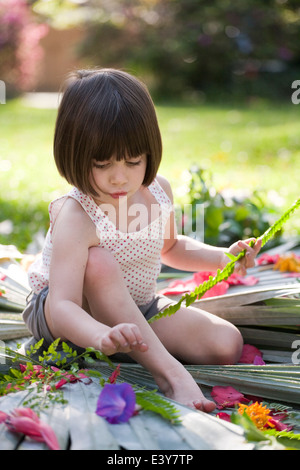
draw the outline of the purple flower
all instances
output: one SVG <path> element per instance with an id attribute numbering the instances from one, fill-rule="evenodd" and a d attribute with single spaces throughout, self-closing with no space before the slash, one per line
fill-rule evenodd
<path id="1" fill-rule="evenodd" d="M 110 424 L 116 424 L 128 421 L 133 414 L 134 413 L 136 400 L 133 388 L 128 383 L 122 383 L 120 384 L 106 384 L 103 388 L 98 398 L 96 410 L 96 414 L 105 418 Z"/>
<path id="2" fill-rule="evenodd" d="M 259 355 L 255 356 L 253 363 L 255 365 L 265 365 L 265 363 L 261 357 L 262 356 L 257 356 Z"/>

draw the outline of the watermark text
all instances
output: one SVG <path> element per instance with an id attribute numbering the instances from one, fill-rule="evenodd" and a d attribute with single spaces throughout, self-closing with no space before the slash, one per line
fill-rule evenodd
<path id="1" fill-rule="evenodd" d="M 296 340 L 294 341 L 293 342 L 291 348 L 296 350 L 292 353 L 292 363 L 295 365 L 300 364 L 300 340 Z"/>
<path id="2" fill-rule="evenodd" d="M 6 363 L 5 352 L 5 342 L 1 340 L 0 341 L 0 364 L 4 364 Z"/>
<path id="3" fill-rule="evenodd" d="M 168 205 L 152 204 L 150 210 L 143 204 L 133 204 L 128 207 L 126 198 L 124 198 L 117 208 L 113 205 L 109 204 L 101 204 L 101 212 L 106 215 L 98 221 L 97 228 L 97 237 L 102 240 L 126 239 L 130 233 L 135 233 L 139 232 L 139 239 L 157 240 L 162 239 L 167 240 L 173 238 L 174 234 L 174 229 L 170 215 L 174 211 L 177 235 L 187 235 L 191 238 L 200 241 L 204 242 L 204 204 L 186 204 L 182 207 L 171 207 Z M 186 247 L 191 250 L 198 248 L 191 244 Z"/>
<path id="4" fill-rule="evenodd" d="M 5 104 L 6 102 L 6 86 L 4 81 L 2 80 L 0 80 L 0 104 Z"/>
<path id="5" fill-rule="evenodd" d="M 291 98 L 293 104 L 298 105 L 300 102 L 300 80 L 296 80 L 292 82 L 291 88 L 296 90 L 292 93 Z"/>

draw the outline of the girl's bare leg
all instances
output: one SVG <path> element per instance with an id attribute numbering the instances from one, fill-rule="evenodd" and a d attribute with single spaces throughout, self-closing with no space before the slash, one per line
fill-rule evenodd
<path id="1" fill-rule="evenodd" d="M 180 403 L 209 412 L 215 408 L 214 402 L 207 400 L 192 377 L 181 364 L 166 348 L 145 319 L 132 299 L 124 282 L 122 274 L 118 264 L 109 252 L 101 248 L 94 247 L 90 249 L 90 253 L 86 270 L 84 289 L 84 294 L 87 301 L 90 314 L 97 320 L 112 327 L 120 323 L 134 323 L 139 327 L 144 341 L 149 348 L 145 351 L 133 351 L 129 353 L 131 357 L 147 369 L 152 375 L 162 393 Z"/>
<path id="2" fill-rule="evenodd" d="M 182 361 L 189 364 L 233 364 L 237 362 L 241 355 L 243 344 L 243 339 L 238 329 L 230 323 L 212 314 L 194 307 L 182 308 L 171 317 L 164 317 L 152 323 L 151 325 L 154 331 L 170 353 Z"/>

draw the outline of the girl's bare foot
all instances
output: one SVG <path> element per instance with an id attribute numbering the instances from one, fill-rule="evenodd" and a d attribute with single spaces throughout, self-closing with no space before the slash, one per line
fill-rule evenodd
<path id="1" fill-rule="evenodd" d="M 165 396 L 186 406 L 208 413 L 213 411 L 216 406 L 215 402 L 207 399 L 203 394 L 201 390 L 188 371 L 187 372 L 182 365 L 180 369 L 173 370 L 173 374 L 168 371 L 168 378 L 154 377 L 155 380 L 161 391 Z"/>

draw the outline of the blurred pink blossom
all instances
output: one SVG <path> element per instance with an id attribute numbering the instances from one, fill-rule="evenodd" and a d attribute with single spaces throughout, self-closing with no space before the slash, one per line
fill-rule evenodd
<path id="1" fill-rule="evenodd" d="M 16 408 L 11 414 L 7 414 L 3 412 L 0 412 L 0 423 L 4 422 L 8 429 L 12 432 L 21 433 L 36 441 L 41 442 L 45 442 L 50 450 L 59 450 L 60 448 L 55 434 L 51 427 L 47 424 L 40 420 L 36 413 L 32 409 L 28 408 Z"/>
<path id="2" fill-rule="evenodd" d="M 43 51 L 40 45 L 40 39 L 46 35 L 49 27 L 45 24 L 39 23 L 32 13 L 29 4 L 24 0 L 0 0 L 0 75 L 10 87 L 20 90 L 26 90 L 33 86 L 36 78 L 39 63 L 43 55 Z"/>

